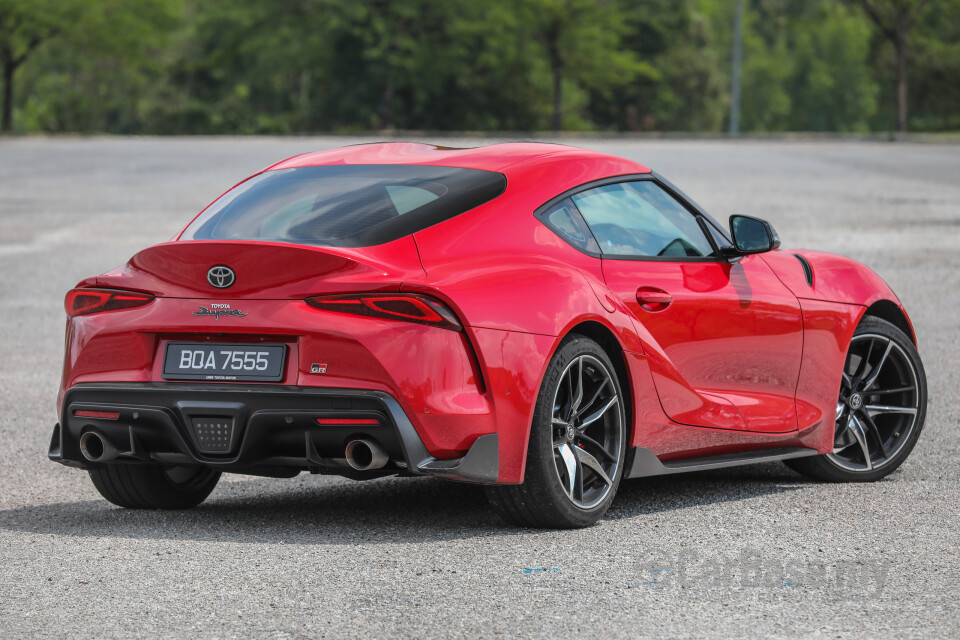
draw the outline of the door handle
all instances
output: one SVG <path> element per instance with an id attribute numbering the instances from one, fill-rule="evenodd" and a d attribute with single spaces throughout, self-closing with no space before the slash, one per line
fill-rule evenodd
<path id="1" fill-rule="evenodd" d="M 667 308 L 672 303 L 672 296 L 664 290 L 654 287 L 639 287 L 636 293 L 636 299 L 639 304 L 644 310 L 652 312 L 661 311 Z"/>

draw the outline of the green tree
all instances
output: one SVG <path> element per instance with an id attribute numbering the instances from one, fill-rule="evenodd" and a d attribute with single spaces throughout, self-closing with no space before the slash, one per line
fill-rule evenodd
<path id="1" fill-rule="evenodd" d="M 645 72 L 637 74 L 632 81 L 591 92 L 588 116 L 600 127 L 611 129 L 642 130 L 686 130 L 713 131 L 718 129 L 724 113 L 722 79 L 716 54 L 710 42 L 712 35 L 707 19 L 695 8 L 693 0 L 647 0 L 642 3 L 624 3 L 620 10 L 623 32 L 621 45 L 646 65 Z"/>
<path id="2" fill-rule="evenodd" d="M 791 0 L 755 0 L 744 2 L 743 27 L 743 65 L 741 75 L 741 130 L 746 131 L 778 131 L 787 129 L 792 108 L 792 97 L 787 89 L 793 66 L 787 36 L 796 8 Z M 722 87 L 729 87 L 732 62 L 732 40 L 735 4 L 733 0 L 718 2 L 711 0 L 698 0 L 697 6 L 709 22 L 713 35 L 712 41 L 723 76 Z M 724 101 L 729 109 L 730 97 L 724 88 Z"/>
<path id="3" fill-rule="evenodd" d="M 563 129 L 565 117 L 564 83 L 568 79 L 584 87 L 602 91 L 612 87 L 629 83 L 639 76 L 656 77 L 656 71 L 651 65 L 638 59 L 634 53 L 622 45 L 625 30 L 621 4 L 612 0 L 526 0 L 517 4 L 536 41 L 542 46 L 551 73 L 553 110 L 551 127 L 555 131 Z"/>
<path id="4" fill-rule="evenodd" d="M 403 128 L 497 128 L 502 122 L 487 120 L 477 123 L 472 119 L 491 92 L 503 92 L 505 104 L 521 107 L 513 97 L 520 82 L 492 63 L 490 52 L 495 50 L 497 60 L 514 62 L 513 72 L 525 73 L 508 41 L 515 24 L 500 24 L 496 1 L 492 6 L 454 0 L 438 3 L 427 0 L 354 0 L 306 0 L 296 3 L 267 4 L 256 0 L 236 0 L 230 4 L 197 2 L 187 47 L 174 66 L 173 84 L 180 110 L 162 118 L 171 130 L 185 127 L 194 132 L 222 131 L 273 132 L 321 130 L 343 131 Z M 522 109 L 500 109 L 504 120 L 522 116 Z"/>
<path id="5" fill-rule="evenodd" d="M 456 87 L 455 76 L 469 74 L 466 64 L 468 53 L 464 46 L 453 34 L 464 15 L 481 20 L 478 10 L 462 0 L 450 0 L 440 3 L 424 0 L 357 0 L 353 2 L 332 3 L 339 25 L 331 35 L 337 57 L 330 76 L 331 85 L 348 89 L 343 93 L 333 93 L 325 98 L 326 111 L 335 122 L 346 122 L 369 129 L 422 128 L 443 128 L 462 118 L 464 105 L 469 99 Z"/>
<path id="6" fill-rule="evenodd" d="M 656 84 L 652 104 L 651 115 L 657 128 L 678 131 L 718 131 L 723 122 L 724 110 L 723 98 L 725 89 L 719 69 L 718 59 L 710 44 L 710 36 L 705 18 L 697 12 L 690 12 L 685 23 L 661 54 L 654 58 L 654 65 L 660 73 L 660 79 Z"/>
<path id="7" fill-rule="evenodd" d="M 932 0 L 855 0 L 874 23 L 884 38 L 894 45 L 896 60 L 896 130 L 903 132 L 907 131 L 908 105 L 908 57 L 911 40 L 911 32 L 922 11 L 929 6 Z"/>
<path id="8" fill-rule="evenodd" d="M 821 2 L 811 11 L 796 19 L 789 49 L 792 62 L 788 91 L 793 98 L 789 126 L 791 130 L 812 131 L 868 131 L 871 118 L 877 110 L 878 88 L 870 62 L 871 28 L 865 19 L 845 6 L 832 2 Z"/>
<path id="9" fill-rule="evenodd" d="M 911 80 L 911 127 L 932 130 L 960 130 L 960 0 L 950 0 L 936 5 L 921 18 L 915 26 Z"/>
<path id="10" fill-rule="evenodd" d="M 2 66 L 3 85 L 2 114 L 0 118 L 0 133 L 9 133 L 12 128 L 14 89 L 15 74 L 36 50 L 49 39 L 57 37 L 64 26 L 70 7 L 64 12 L 57 3 L 31 0 L 0 0 L 0 66 Z"/>
<path id="11" fill-rule="evenodd" d="M 135 133 L 284 133 L 318 131 L 358 132 L 374 129 L 491 130 L 587 129 L 720 131 L 729 108 L 734 0 L 412 0 L 300 0 L 270 3 L 253 0 L 0 0 L 0 81 L 3 87 L 1 129 Z M 960 0 L 745 0 L 742 126 L 745 131 L 825 130 L 854 131 L 885 127 L 894 117 L 897 93 L 905 84 L 884 81 L 891 71 L 910 64 L 911 128 L 960 128 Z M 909 34 L 909 48 L 889 46 L 887 40 L 897 32 Z M 876 30 L 871 8 L 888 32 Z"/>
<path id="12" fill-rule="evenodd" d="M 754 0 L 746 3 L 744 15 L 744 59 L 742 77 L 742 128 L 747 131 L 785 131 L 789 130 L 850 131 L 868 130 L 877 105 L 879 91 L 871 61 L 871 27 L 867 18 L 836 0 Z M 709 3 L 704 0 L 702 4 L 721 48 L 718 54 L 723 68 L 729 68 L 731 42 L 729 38 L 733 15 L 733 2 Z"/>
<path id="13" fill-rule="evenodd" d="M 145 52 L 144 42 L 148 41 L 158 32 L 170 29 L 177 24 L 180 0 L 100 0 L 93 2 L 86 0 L 0 0 L 0 64 L 3 80 L 2 116 L 0 116 L 0 132 L 8 133 L 12 130 L 16 73 L 42 47 L 51 42 L 63 41 L 72 51 L 84 54 L 118 53 L 130 62 Z"/>
<path id="14" fill-rule="evenodd" d="M 187 4 L 185 27 L 176 40 L 176 54 L 168 67 L 168 83 L 162 87 L 164 95 L 153 103 L 152 123 L 161 132 L 212 133 L 280 133 L 308 130 L 316 124 L 316 95 L 323 85 L 325 72 L 330 66 L 329 22 L 318 19 L 324 14 L 317 8 L 327 5 L 326 0 L 305 0 L 301 2 L 266 3 L 255 0 L 235 0 L 231 2 L 206 2 L 194 0 Z"/>
<path id="15" fill-rule="evenodd" d="M 441 102 L 444 116 L 428 121 L 468 130 L 533 130 L 546 128 L 550 122 L 553 106 L 549 99 L 552 89 L 551 75 L 541 46 L 531 35 L 525 13 L 518 11 L 510 0 L 491 0 L 487 3 L 465 2 L 455 19 L 450 22 L 450 39 L 461 44 L 444 85 Z"/>

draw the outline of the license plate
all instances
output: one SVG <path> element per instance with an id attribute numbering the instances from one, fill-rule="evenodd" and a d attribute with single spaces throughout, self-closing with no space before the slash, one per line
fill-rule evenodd
<path id="1" fill-rule="evenodd" d="M 166 347 L 162 376 L 166 379 L 225 381 L 280 381 L 283 376 L 286 349 L 286 345 L 169 343 Z"/>

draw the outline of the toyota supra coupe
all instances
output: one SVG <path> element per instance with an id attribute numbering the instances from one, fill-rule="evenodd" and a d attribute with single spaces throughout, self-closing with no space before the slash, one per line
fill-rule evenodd
<path id="1" fill-rule="evenodd" d="M 511 524 L 565 528 L 591 525 L 605 514 L 622 480 L 780 460 L 802 474 L 825 481 L 875 481 L 893 472 L 914 448 L 925 420 L 926 382 L 911 322 L 894 292 L 869 269 L 849 259 L 815 251 L 783 249 L 770 223 L 734 214 L 726 230 L 668 180 L 636 162 L 592 151 L 552 144 L 520 143 L 461 149 L 388 142 L 296 155 L 242 181 L 202 211 L 173 240 L 147 248 L 113 271 L 85 279 L 66 295 L 65 359 L 49 458 L 86 471 L 103 497 L 122 507 L 176 509 L 196 506 L 210 494 L 223 472 L 287 478 L 306 471 L 364 480 L 388 475 L 427 476 L 484 484 L 492 507 Z"/>

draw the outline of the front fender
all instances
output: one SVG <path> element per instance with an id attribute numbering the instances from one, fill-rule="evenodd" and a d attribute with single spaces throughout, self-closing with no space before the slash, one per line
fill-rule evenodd
<path id="1" fill-rule="evenodd" d="M 902 308 L 900 300 L 886 282 L 870 268 L 852 259 L 823 252 L 802 249 L 798 250 L 779 250 L 762 254 L 763 259 L 797 298 L 860 305 L 867 307 L 881 300 L 888 300 Z M 808 281 L 800 257 L 811 267 L 812 283 Z"/>

